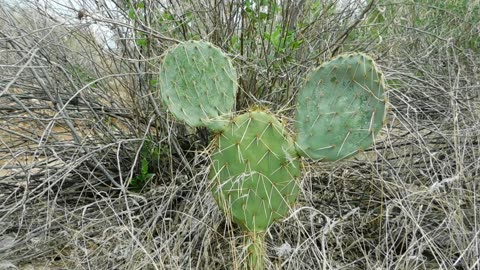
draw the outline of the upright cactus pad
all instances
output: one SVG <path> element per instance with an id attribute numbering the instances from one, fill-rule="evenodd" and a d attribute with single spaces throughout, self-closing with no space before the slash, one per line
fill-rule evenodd
<path id="1" fill-rule="evenodd" d="M 275 221 L 284 217 L 288 212 L 291 205 L 295 202 L 299 192 L 298 179 L 300 175 L 300 167 L 292 140 L 286 132 L 284 127 L 275 116 L 263 111 L 251 111 L 234 118 L 224 131 L 217 138 L 218 148 L 212 157 L 212 166 L 210 174 L 213 183 L 212 190 L 215 199 L 220 207 L 239 225 L 246 231 L 255 233 L 264 232 Z"/>
<path id="2" fill-rule="evenodd" d="M 363 54 L 356 53 L 339 56 L 331 61 L 323 64 L 309 74 L 303 88 L 299 91 L 296 120 L 297 138 L 297 147 L 301 155 L 317 160 L 333 161 L 348 157 L 370 146 L 373 142 L 375 134 L 381 129 L 384 120 L 386 99 L 384 81 L 382 75 L 371 58 Z"/>
<path id="3" fill-rule="evenodd" d="M 237 77 L 236 72 L 229 59 L 221 50 L 206 42 L 188 41 L 179 44 L 168 51 L 164 57 L 159 80 L 161 93 L 161 97 L 164 103 L 175 117 L 193 127 L 201 127 L 205 126 L 215 131 L 221 131 L 228 123 L 226 115 L 230 113 L 234 105 L 237 88 Z"/>

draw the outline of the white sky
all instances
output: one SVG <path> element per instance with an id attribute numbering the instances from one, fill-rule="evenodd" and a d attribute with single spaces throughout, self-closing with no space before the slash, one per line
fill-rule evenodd
<path id="1" fill-rule="evenodd" d="M 28 7 L 28 6 L 32 7 L 36 5 L 56 19 L 60 22 L 68 25 L 86 23 L 85 21 L 81 21 L 77 19 L 78 10 L 85 9 L 89 12 L 94 12 L 98 9 L 95 0 L 3 0 L 3 2 L 16 8 Z M 89 28 L 96 40 L 100 44 L 105 48 L 116 49 L 117 47 L 114 38 L 114 33 L 107 25 L 99 23 L 89 24 Z M 115 4 L 110 0 L 98 0 L 99 3 L 104 3 L 104 5 L 113 10 L 115 10 Z"/>

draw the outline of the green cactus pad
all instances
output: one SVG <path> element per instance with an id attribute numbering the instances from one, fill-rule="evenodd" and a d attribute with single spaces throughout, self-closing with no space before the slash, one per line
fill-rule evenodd
<path id="1" fill-rule="evenodd" d="M 299 92 L 297 104 L 296 127 L 298 135 L 296 143 L 297 149 L 300 155 L 317 160 L 333 161 L 348 157 L 370 146 L 373 142 L 375 134 L 381 129 L 384 119 L 386 102 L 384 81 L 382 75 L 371 58 L 363 54 L 356 53 L 339 56 L 331 61 L 323 64 L 309 74 L 303 87 Z"/>
<path id="2" fill-rule="evenodd" d="M 212 167 L 209 175 L 212 180 L 212 191 L 215 199 L 220 207 L 239 225 L 246 231 L 258 233 L 265 231 L 273 222 L 286 216 L 291 206 L 296 200 L 299 193 L 298 177 L 300 176 L 300 164 L 296 156 L 296 151 L 292 140 L 288 135 L 284 127 L 272 114 L 262 111 L 251 111 L 234 118 L 227 127 L 217 138 L 218 149 L 212 157 Z"/>
<path id="3" fill-rule="evenodd" d="M 207 127 L 215 131 L 221 131 L 228 123 L 228 116 L 234 105 L 237 88 L 237 77 L 236 72 L 227 56 L 218 48 L 206 42 L 188 41 L 177 45 L 168 51 L 165 56 L 162 64 L 159 81 L 162 100 L 175 117 L 193 127 Z"/>

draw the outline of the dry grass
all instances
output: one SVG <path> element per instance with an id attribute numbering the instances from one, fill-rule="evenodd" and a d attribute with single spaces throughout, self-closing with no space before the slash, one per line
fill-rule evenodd
<path id="1" fill-rule="evenodd" d="M 302 12 L 285 14 L 285 18 L 311 21 L 299 30 L 303 42 L 298 49 L 281 53 L 266 45 L 247 41 L 238 51 L 231 43 L 231 37 L 241 23 L 228 18 L 234 10 L 223 4 L 214 9 L 209 1 L 188 1 L 185 6 L 174 6 L 177 12 L 191 10 L 190 22 L 171 21 L 152 34 L 157 42 L 147 49 L 131 45 L 128 50 L 110 51 L 99 48 L 85 29 L 89 24 L 105 22 L 124 27 L 124 21 L 104 14 L 93 15 L 86 23 L 58 22 L 36 7 L 13 13 L 6 4 L 0 7 L 0 102 L 0 268 L 71 269 L 241 269 L 246 256 L 240 230 L 224 218 L 209 192 L 208 169 L 208 135 L 203 130 L 191 131 L 173 120 L 157 100 L 149 81 L 156 76 L 159 54 L 176 39 L 203 37 L 229 50 L 241 73 L 241 95 L 237 102 L 237 110 L 259 102 L 291 115 L 295 92 L 306 71 L 324 58 L 343 50 L 361 50 L 376 55 L 390 85 L 388 121 L 374 147 L 352 159 L 334 163 L 305 163 L 301 198 L 287 219 L 272 226 L 267 235 L 267 268 L 275 269 L 480 269 L 480 263 L 480 72 L 480 49 L 467 46 L 457 35 L 458 16 L 466 20 L 473 14 L 447 15 L 453 20 L 434 29 L 413 25 L 409 3 L 394 4 L 398 17 L 388 17 L 382 22 L 339 22 L 340 14 Z M 155 175 L 141 193 L 127 189 L 129 179 L 140 174 L 141 145 L 150 142 L 159 152 L 149 168 Z M 128 29 L 147 32 L 153 25 L 131 24 Z M 252 29 L 243 24 L 246 38 L 258 38 Z M 368 39 L 372 29 L 383 38 Z M 311 1 L 306 1 L 304 10 L 312 10 Z M 372 14 L 373 5 L 365 9 L 366 14 Z M 424 12 L 438 9 L 422 6 Z M 292 5 L 291 1 L 281 1 L 282 5 Z M 256 31 L 270 31 L 267 26 Z"/>

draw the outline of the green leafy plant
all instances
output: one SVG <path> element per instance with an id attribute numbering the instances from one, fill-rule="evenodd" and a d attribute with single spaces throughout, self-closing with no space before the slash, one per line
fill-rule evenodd
<path id="1" fill-rule="evenodd" d="M 139 173 L 132 177 L 129 183 L 129 188 L 131 191 L 140 192 L 145 186 L 155 175 L 153 167 L 154 167 L 155 161 L 159 159 L 160 154 L 165 151 L 156 146 L 150 141 L 145 140 L 140 150 L 139 157 L 140 162 L 139 165 Z"/>
<path id="2" fill-rule="evenodd" d="M 294 139 L 278 116 L 266 109 L 255 108 L 236 116 L 232 114 L 237 88 L 236 72 L 230 60 L 221 50 L 206 42 L 188 41 L 177 45 L 167 51 L 163 59 L 159 84 L 161 91 L 161 99 L 175 117 L 193 127 L 206 127 L 217 133 L 213 142 L 216 148 L 211 156 L 212 164 L 209 176 L 212 182 L 211 190 L 218 205 L 234 223 L 238 224 L 246 235 L 246 246 L 249 253 L 246 265 L 248 269 L 263 269 L 265 256 L 264 237 L 270 225 L 286 216 L 295 203 L 300 192 L 301 157 L 324 161 L 335 161 L 349 157 L 369 147 L 373 142 L 384 121 L 386 99 L 383 76 L 372 59 L 364 54 L 356 53 L 341 55 L 311 71 L 299 92 L 295 124 L 296 134 Z"/>
<path id="3" fill-rule="evenodd" d="M 130 190 L 138 192 L 142 190 L 149 180 L 153 178 L 155 175 L 154 173 L 150 173 L 149 168 L 149 163 L 150 163 L 148 158 L 145 157 L 140 160 L 140 173 L 133 177 L 130 182 L 129 185 Z"/>
<path id="4" fill-rule="evenodd" d="M 289 49 L 292 51 L 294 51 L 300 47 L 303 42 L 303 40 L 297 40 L 295 36 L 295 32 L 291 30 L 286 31 L 285 35 L 283 37 L 283 31 L 284 31 L 280 25 L 277 25 L 275 29 L 272 33 L 266 33 L 264 34 L 264 38 L 270 42 L 274 47 L 277 53 L 284 53 Z"/>

